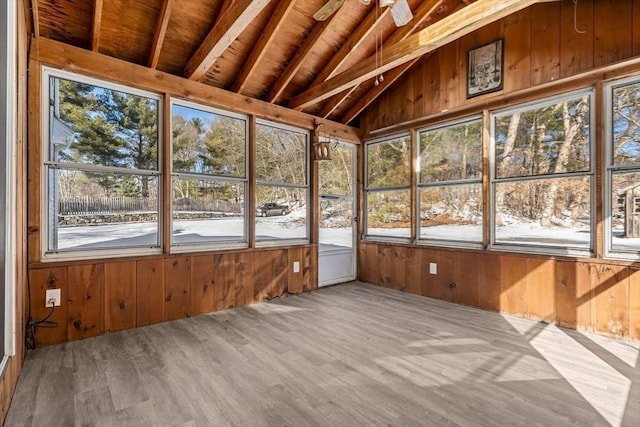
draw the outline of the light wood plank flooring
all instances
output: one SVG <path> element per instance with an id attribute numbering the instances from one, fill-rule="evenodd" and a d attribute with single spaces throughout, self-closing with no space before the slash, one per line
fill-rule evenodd
<path id="1" fill-rule="evenodd" d="M 638 344 L 590 335 L 355 282 L 278 300 L 41 349 L 29 352 L 5 425 L 10 426 L 358 426 L 491 426 L 640 425 L 640 368 Z"/>

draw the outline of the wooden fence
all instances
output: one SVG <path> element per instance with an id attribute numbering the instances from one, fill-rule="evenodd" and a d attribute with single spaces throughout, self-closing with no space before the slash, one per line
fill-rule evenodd
<path id="1" fill-rule="evenodd" d="M 77 196 L 75 197 L 63 197 L 59 199 L 59 215 L 81 215 L 102 214 L 125 213 L 158 212 L 159 207 L 157 198 L 128 197 Z M 173 205 L 174 211 L 192 211 L 213 212 L 236 213 L 242 212 L 242 203 L 215 199 L 211 200 L 182 198 L 174 200 Z"/>

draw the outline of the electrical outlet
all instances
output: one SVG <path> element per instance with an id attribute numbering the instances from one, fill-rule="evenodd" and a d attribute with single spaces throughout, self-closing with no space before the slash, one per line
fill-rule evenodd
<path id="1" fill-rule="evenodd" d="M 47 307 L 60 306 L 61 302 L 61 289 L 48 289 L 46 290 L 45 301 L 45 307 Z"/>
<path id="2" fill-rule="evenodd" d="M 437 273 L 437 263 L 430 263 L 429 266 L 429 273 L 432 275 L 436 275 Z"/>
<path id="3" fill-rule="evenodd" d="M 300 262 L 296 261 L 294 262 L 293 263 L 293 272 L 295 273 L 299 273 L 300 271 Z"/>

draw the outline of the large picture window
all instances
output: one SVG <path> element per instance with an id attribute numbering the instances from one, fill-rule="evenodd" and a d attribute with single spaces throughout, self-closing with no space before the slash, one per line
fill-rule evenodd
<path id="1" fill-rule="evenodd" d="M 309 239 L 309 205 L 308 164 L 307 166 L 309 132 L 295 128 L 264 121 L 259 121 L 256 126 L 256 210 L 255 237 L 257 242 L 270 243 L 281 241 L 298 241 L 306 243 Z"/>
<path id="2" fill-rule="evenodd" d="M 368 143 L 365 147 L 366 174 L 365 183 L 365 213 L 365 235 L 369 238 L 380 238 L 387 239 L 400 238 L 405 239 L 411 237 L 411 193 L 410 189 L 411 177 L 410 159 L 411 153 L 411 141 L 409 135 L 402 135 Z"/>
<path id="3" fill-rule="evenodd" d="M 606 150 L 607 184 L 606 211 L 606 235 L 607 251 L 609 255 L 632 259 L 640 259 L 640 78 L 636 77 L 614 82 L 605 87 L 607 103 L 606 132 L 607 137 Z"/>
<path id="4" fill-rule="evenodd" d="M 444 245 L 478 245 L 482 243 L 482 225 L 483 221 L 482 196 L 482 118 L 475 118 L 470 120 L 426 129 L 419 131 L 420 150 L 419 157 L 418 199 L 419 203 L 418 239 L 425 241 L 436 241 Z"/>
<path id="5" fill-rule="evenodd" d="M 491 133 L 493 145 L 492 162 L 493 225 L 492 230 L 493 245 L 517 246 L 521 248 L 540 248 L 561 253 L 586 252 L 592 249 L 592 183 L 593 179 L 591 129 L 592 91 L 584 91 L 497 112 L 491 116 Z"/>
<path id="6" fill-rule="evenodd" d="M 42 235 L 45 255 L 70 253 L 74 257 L 95 255 L 95 250 L 133 248 L 139 253 L 144 247 L 154 252 L 160 248 L 159 218 L 160 194 L 159 149 L 160 97 L 155 95 L 55 70 L 44 68 L 43 72 L 44 134 L 44 193 L 43 220 L 46 233 Z"/>
<path id="7" fill-rule="evenodd" d="M 173 246 L 208 245 L 246 245 L 247 241 L 246 235 L 247 223 L 245 209 L 247 186 L 247 169 L 246 162 L 248 121 L 246 117 L 184 102 L 173 102 L 172 107 L 172 242 Z"/>

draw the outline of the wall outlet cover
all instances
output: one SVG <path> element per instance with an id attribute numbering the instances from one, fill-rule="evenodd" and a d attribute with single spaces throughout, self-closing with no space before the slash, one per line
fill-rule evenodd
<path id="1" fill-rule="evenodd" d="M 60 306 L 61 304 L 61 289 L 48 289 L 46 290 L 45 301 L 45 307 L 50 307 L 54 306 L 54 304 L 53 304 L 49 302 L 54 298 L 55 302 L 55 306 Z"/>
<path id="2" fill-rule="evenodd" d="M 293 272 L 295 273 L 299 273 L 300 271 L 300 262 L 296 261 L 294 262 L 293 263 Z"/>
<path id="3" fill-rule="evenodd" d="M 430 263 L 429 266 L 429 273 L 432 275 L 436 275 L 437 273 L 437 263 Z"/>

